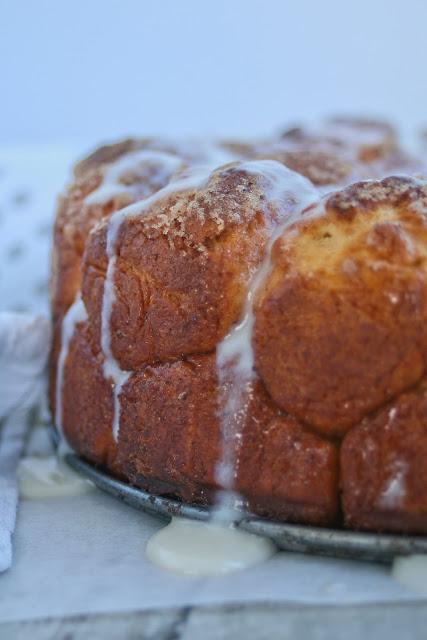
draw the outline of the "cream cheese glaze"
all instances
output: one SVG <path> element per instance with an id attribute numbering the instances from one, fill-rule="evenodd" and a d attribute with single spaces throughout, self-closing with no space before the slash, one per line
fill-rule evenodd
<path id="1" fill-rule="evenodd" d="M 404 557 L 397 557 L 394 561 L 392 571 L 392 576 L 396 581 L 414 591 L 427 594 L 427 555 L 416 554 Z"/>
<path id="2" fill-rule="evenodd" d="M 271 541 L 240 530 L 232 525 L 226 526 L 211 522 L 204 522 L 173 518 L 170 523 L 159 531 L 149 540 L 146 550 L 147 556 L 151 562 L 162 568 L 173 572 L 197 577 L 219 575 L 245 569 L 267 560 L 276 552 L 276 548 Z"/>
<path id="3" fill-rule="evenodd" d="M 234 492 L 239 447 L 242 440 L 242 425 L 245 418 L 251 391 L 251 383 L 255 376 L 252 340 L 254 321 L 254 299 L 271 271 L 271 253 L 275 241 L 302 210 L 319 200 L 319 193 L 305 178 L 272 161 L 261 161 L 244 164 L 241 168 L 265 176 L 270 186 L 268 203 L 289 208 L 289 214 L 275 228 L 267 244 L 264 259 L 252 278 L 240 321 L 217 346 L 217 369 L 220 388 L 226 390 L 219 402 L 223 408 L 221 425 L 222 439 L 222 453 L 217 465 L 216 478 L 223 491 L 218 491 L 216 508 L 210 522 L 206 523 L 173 519 L 170 524 L 152 537 L 147 546 L 147 554 L 152 562 L 171 571 L 198 576 L 219 574 L 243 569 L 263 561 L 275 553 L 276 549 L 271 541 L 241 531 L 232 524 L 241 497 Z"/>
<path id="4" fill-rule="evenodd" d="M 221 415 L 222 449 L 221 457 L 217 464 L 216 477 L 218 484 L 227 491 L 221 494 L 220 509 L 232 508 L 236 500 L 236 496 L 226 492 L 233 492 L 238 458 L 238 453 L 242 439 L 242 429 L 246 416 L 252 388 L 252 382 L 256 375 L 254 368 L 254 356 L 252 343 L 253 331 L 255 321 L 254 304 L 257 295 L 271 272 L 271 256 L 274 243 L 302 211 L 319 200 L 319 193 L 307 179 L 274 161 L 266 160 L 243 163 L 240 168 L 254 174 L 260 174 L 266 179 L 267 187 L 268 205 L 284 210 L 284 215 L 274 229 L 267 243 L 263 260 L 253 276 L 247 291 L 246 299 L 240 320 L 217 346 L 216 355 L 218 377 L 220 389 L 225 390 L 220 397 Z"/>
<path id="5" fill-rule="evenodd" d="M 254 322 L 252 307 L 254 294 L 261 287 L 270 269 L 270 255 L 273 244 L 286 225 L 292 221 L 296 213 L 318 199 L 318 193 L 308 180 L 286 168 L 278 162 L 267 160 L 242 163 L 241 168 L 253 174 L 259 174 L 263 176 L 270 187 L 268 195 L 270 202 L 277 206 L 288 206 L 289 215 L 284 223 L 278 226 L 269 243 L 264 261 L 255 275 L 247 295 L 247 300 L 241 321 L 217 348 L 217 355 L 219 378 L 230 358 L 237 361 L 236 370 L 237 374 L 245 371 L 245 376 L 252 376 L 253 357 L 251 345 L 251 336 Z M 113 381 L 114 398 L 113 435 L 117 442 L 120 423 L 120 402 L 119 397 L 123 386 L 129 378 L 130 373 L 121 369 L 111 350 L 111 315 L 115 300 L 115 290 L 114 281 L 116 261 L 116 242 L 122 224 L 125 219 L 146 215 L 153 204 L 175 193 L 203 187 L 216 167 L 212 165 L 202 165 L 188 168 L 164 187 L 149 197 L 121 209 L 114 213 L 108 221 L 107 238 L 107 257 L 108 261 L 101 314 L 101 344 L 104 355 L 104 375 Z M 231 397 L 225 400 L 236 406 L 237 399 Z"/>
<path id="6" fill-rule="evenodd" d="M 111 316 L 115 298 L 115 287 L 114 283 L 116 260 L 116 241 L 122 224 L 125 219 L 146 215 L 151 205 L 173 193 L 196 188 L 207 180 L 213 168 L 203 166 L 188 169 L 176 179 L 149 197 L 121 209 L 112 215 L 108 222 L 107 239 L 107 247 L 106 247 L 108 263 L 105 281 L 101 315 L 101 345 L 104 356 L 104 374 L 106 378 L 110 378 L 113 382 L 114 408 L 112 428 L 114 439 L 118 440 L 120 424 L 120 394 L 123 386 L 129 378 L 130 373 L 121 369 L 119 364 L 115 358 L 111 348 Z"/>
<path id="7" fill-rule="evenodd" d="M 107 167 L 102 182 L 99 187 L 85 198 L 85 205 L 104 204 L 120 196 L 127 195 L 133 198 L 136 194 L 144 195 L 144 188 L 149 189 L 153 182 L 160 185 L 168 181 L 171 175 L 182 165 L 182 161 L 177 157 L 167 153 L 153 150 L 141 150 L 126 154 Z M 126 176 L 137 172 L 138 180 L 127 182 Z"/>
<path id="8" fill-rule="evenodd" d="M 80 476 L 69 467 L 61 457 L 54 455 L 48 456 L 28 456 L 21 459 L 18 468 L 18 476 L 20 496 L 25 499 L 38 499 L 79 495 L 90 492 L 95 489 L 94 485 L 89 481 Z"/>

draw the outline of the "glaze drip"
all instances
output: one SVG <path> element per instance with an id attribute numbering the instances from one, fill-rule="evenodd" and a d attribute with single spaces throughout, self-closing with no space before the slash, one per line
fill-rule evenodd
<path id="1" fill-rule="evenodd" d="M 62 422 L 63 416 L 62 405 L 62 401 L 64 378 L 64 372 L 65 366 L 68 356 L 70 344 L 74 334 L 77 325 L 87 320 L 87 311 L 79 293 L 74 302 L 68 310 L 63 319 L 61 329 L 61 347 L 57 365 L 56 380 L 55 422 L 57 428 L 63 442 L 67 442 L 64 435 Z"/>
<path id="2" fill-rule="evenodd" d="M 55 455 L 49 456 L 28 456 L 21 459 L 19 464 L 18 471 L 19 486 L 20 496 L 25 499 L 39 499 L 83 495 L 96 489 L 91 482 L 80 476 L 69 467 L 62 458 Z"/>
<path id="3" fill-rule="evenodd" d="M 141 150 L 126 154 L 106 168 L 101 185 L 85 198 L 85 205 L 104 204 L 119 196 L 146 197 L 163 186 L 170 178 L 173 173 L 182 165 L 182 161 L 177 157 L 170 154 L 154 150 Z"/>
<path id="4" fill-rule="evenodd" d="M 147 557 L 156 565 L 173 572 L 196 577 L 221 575 L 245 569 L 265 561 L 277 551 L 274 544 L 269 540 L 240 530 L 233 526 L 222 526 L 216 523 L 195 521 L 173 518 L 171 522 L 151 537 L 146 548 Z"/>
<path id="5" fill-rule="evenodd" d="M 220 390 L 219 401 L 221 425 L 222 449 L 221 456 L 216 469 L 216 481 L 225 491 L 219 492 L 218 509 L 217 517 L 224 520 L 236 506 L 236 495 L 233 491 L 238 467 L 239 452 L 243 435 L 243 429 L 247 416 L 253 388 L 253 381 L 256 377 L 252 341 L 253 330 L 255 321 L 254 304 L 258 293 L 262 288 L 271 271 L 271 254 L 274 243 L 303 210 L 319 200 L 319 193 L 307 179 L 276 162 L 266 160 L 262 161 L 242 163 L 242 169 L 262 177 L 266 183 L 267 205 L 277 212 L 279 221 L 274 227 L 266 246 L 264 258 L 253 276 L 249 285 L 242 314 L 239 322 L 217 346 L 216 355 L 218 377 Z"/>
<path id="6" fill-rule="evenodd" d="M 380 501 L 381 506 L 385 508 L 394 508 L 401 505 L 405 496 L 405 484 L 407 469 L 407 465 L 402 461 L 397 461 L 393 470 L 393 474 L 381 496 Z"/>
<path id="7" fill-rule="evenodd" d="M 394 560 L 392 568 L 392 577 L 398 582 L 412 591 L 420 593 L 427 594 L 427 555 L 417 554 L 412 555 L 397 557 Z"/>
<path id="8" fill-rule="evenodd" d="M 108 264 L 104 286 L 101 321 L 101 344 L 104 355 L 104 376 L 112 380 L 113 385 L 114 407 L 112 431 L 114 438 L 118 440 L 120 424 L 120 394 L 124 385 L 130 377 L 130 372 L 123 371 L 114 356 L 111 345 L 111 322 L 112 312 L 115 300 L 115 289 L 114 280 L 117 260 L 116 249 L 117 238 L 122 224 L 125 219 L 143 216 L 149 213 L 151 206 L 174 193 L 200 188 L 208 179 L 212 170 L 212 166 L 200 166 L 187 169 L 164 187 L 144 200 L 132 204 L 114 213 L 108 221 L 106 249 Z"/>

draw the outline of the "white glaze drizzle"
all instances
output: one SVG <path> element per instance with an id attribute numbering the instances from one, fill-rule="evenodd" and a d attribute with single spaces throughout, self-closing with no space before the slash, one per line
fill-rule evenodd
<path id="1" fill-rule="evenodd" d="M 214 167 L 203 165 L 204 166 L 191 167 L 184 171 L 174 180 L 145 200 L 139 201 L 119 210 L 112 215 L 108 222 L 106 249 L 108 263 L 105 281 L 101 317 L 101 345 L 104 356 L 104 376 L 112 380 L 113 388 L 114 408 L 112 429 L 114 438 L 118 440 L 120 424 L 120 395 L 123 387 L 129 378 L 130 372 L 122 370 L 112 351 L 111 344 L 111 317 L 115 299 L 115 288 L 114 281 L 116 262 L 116 240 L 122 224 L 125 219 L 138 217 L 148 213 L 152 205 L 174 193 L 199 188 L 207 181 Z"/>
<path id="2" fill-rule="evenodd" d="M 224 452 L 219 463 L 219 483 L 227 489 L 222 507 L 212 523 L 198 523 L 173 520 L 170 525 L 151 538 L 147 546 L 147 555 L 155 563 L 170 570 L 197 575 L 211 575 L 245 568 L 268 558 L 275 552 L 275 547 L 270 542 L 235 529 L 231 524 L 232 519 L 226 511 L 231 497 L 234 505 L 238 497 L 231 492 L 235 469 L 234 446 L 223 446 Z M 272 160 L 240 164 L 239 167 L 253 174 L 261 174 L 271 184 L 270 203 L 289 208 L 289 215 L 285 223 L 278 225 L 268 244 L 265 258 L 253 278 L 248 293 L 242 320 L 219 345 L 217 353 L 219 378 L 233 360 L 231 369 L 233 378 L 231 388 L 225 400 L 227 412 L 234 416 L 240 413 L 244 417 L 253 374 L 253 356 L 251 341 L 254 321 L 253 308 L 253 299 L 270 271 L 270 254 L 274 242 L 286 224 L 292 222 L 292 214 L 318 199 L 318 195 L 308 181 Z M 106 248 L 108 263 L 103 295 L 101 330 L 101 344 L 104 355 L 104 375 L 112 380 L 114 399 L 113 436 L 118 440 L 120 423 L 120 393 L 131 373 L 122 370 L 111 350 L 111 315 L 115 300 L 114 277 L 117 257 L 116 252 L 117 237 L 124 219 L 141 216 L 149 212 L 150 206 L 173 193 L 202 188 L 207 182 L 215 166 L 210 166 L 193 167 L 147 199 L 125 207 L 112 215 L 108 223 Z M 237 431 L 233 432 L 231 422 L 223 424 L 223 443 L 230 436 L 235 439 L 242 437 Z M 213 549 L 219 553 L 212 554 Z"/>
<path id="3" fill-rule="evenodd" d="M 120 421 L 120 406 L 119 397 L 123 386 L 131 374 L 121 369 L 111 350 L 111 314 L 115 299 L 114 277 L 116 258 L 114 254 L 116 237 L 123 219 L 128 216 L 141 215 L 151 204 L 173 192 L 199 186 L 217 165 L 233 160 L 233 154 L 208 141 L 201 148 L 201 155 L 210 162 L 209 169 L 205 167 L 181 173 L 179 178 L 144 201 L 135 203 L 117 211 L 111 218 L 108 225 L 107 246 L 108 264 L 104 289 L 101 322 L 101 345 L 105 358 L 103 368 L 105 377 L 111 379 L 113 383 L 114 412 L 112 425 L 114 437 L 117 441 Z M 85 205 L 102 205 L 121 195 L 141 196 L 141 180 L 131 184 L 125 184 L 121 181 L 124 174 L 133 171 L 139 165 L 155 166 L 157 170 L 157 179 L 161 182 L 166 182 L 182 166 L 184 158 L 190 159 L 200 147 L 195 141 L 185 143 L 175 140 L 151 141 L 151 148 L 127 153 L 106 167 L 101 185 L 85 198 Z M 88 318 L 79 292 L 74 303 L 64 317 L 61 329 L 61 349 L 57 365 L 55 422 L 62 439 L 62 444 L 66 445 L 62 427 L 62 394 L 64 369 L 68 354 L 69 344 L 72 338 L 76 324 Z M 180 156 L 162 150 L 168 146 Z"/>
<path id="4" fill-rule="evenodd" d="M 275 553 L 276 549 L 272 541 L 243 531 L 233 526 L 224 526 L 216 523 L 195 521 L 176 518 L 172 518 L 171 522 L 151 537 L 146 548 L 146 554 L 150 561 L 164 569 L 177 573 L 196 577 L 220 575 L 248 568 L 266 560 Z"/>
<path id="5" fill-rule="evenodd" d="M 307 179 L 274 161 L 266 160 L 242 163 L 241 168 L 251 173 L 263 175 L 269 185 L 268 200 L 270 206 L 283 209 L 288 213 L 275 227 L 267 244 L 264 258 L 251 280 L 240 321 L 218 345 L 216 350 L 217 372 L 220 389 L 221 422 L 222 452 L 216 468 L 216 481 L 225 491 L 219 492 L 216 519 L 228 520 L 236 506 L 236 495 L 233 491 L 237 472 L 238 452 L 242 437 L 242 430 L 247 413 L 253 381 L 255 377 L 252 338 L 255 319 L 253 306 L 255 298 L 263 286 L 271 271 L 271 256 L 273 245 L 283 232 L 296 218 L 301 211 L 319 200 L 319 193 Z"/>
<path id="6" fill-rule="evenodd" d="M 77 325 L 78 324 L 87 320 L 87 312 L 79 292 L 75 300 L 66 313 L 62 321 L 61 332 L 61 347 L 59 357 L 57 362 L 56 383 L 55 420 L 55 425 L 63 442 L 66 442 L 63 430 L 63 420 L 62 401 L 64 378 L 64 371 L 69 351 L 69 347 Z"/>
<path id="7" fill-rule="evenodd" d="M 130 377 L 130 372 L 122 370 L 118 362 L 114 357 L 111 346 L 111 316 L 114 303 L 116 299 L 114 285 L 114 277 L 116 260 L 116 256 L 111 256 L 108 252 L 108 265 L 104 285 L 103 299 L 101 315 L 101 347 L 104 357 L 103 368 L 104 378 L 112 380 L 113 386 L 113 417 L 112 430 L 115 441 L 118 441 L 118 437 L 120 420 L 120 394 L 124 385 Z"/>
<path id="8" fill-rule="evenodd" d="M 407 470 L 407 465 L 402 461 L 398 461 L 395 465 L 394 473 L 380 497 L 380 506 L 387 508 L 395 508 L 399 506 L 404 498 L 405 494 L 405 478 Z"/>
<path id="9" fill-rule="evenodd" d="M 152 149 L 145 149 L 138 151 L 132 151 L 123 155 L 117 160 L 106 167 L 102 182 L 99 187 L 85 198 L 85 205 L 104 204 L 121 195 L 137 196 L 141 197 L 141 178 L 130 184 L 124 184 L 122 180 L 123 176 L 139 167 L 141 169 L 155 169 L 155 180 L 161 183 L 166 182 L 182 165 L 182 159 L 169 153 Z M 105 357 L 103 367 L 104 376 L 113 381 L 113 396 L 114 408 L 112 425 L 114 437 L 117 441 L 120 418 L 120 409 L 119 396 L 123 386 L 129 378 L 129 372 L 122 370 L 113 355 L 111 348 L 111 338 L 110 325 L 112 308 L 115 300 L 114 285 L 114 274 L 116 258 L 113 254 L 115 238 L 119 228 L 116 220 L 111 219 L 108 227 L 107 252 L 109 259 L 104 287 L 101 321 L 101 347 Z M 68 353 L 68 347 L 60 357 L 58 371 L 62 372 Z M 61 413 L 62 379 L 61 384 L 57 386 L 57 400 L 56 405 Z M 61 416 L 59 415 L 56 420 L 59 426 Z M 151 174 L 147 173 L 147 179 Z"/>
<path id="10" fill-rule="evenodd" d="M 427 594 L 427 555 L 415 554 L 408 556 L 396 557 L 394 560 L 392 570 L 392 576 L 396 581 L 415 592 Z"/>
<path id="11" fill-rule="evenodd" d="M 54 455 L 48 456 L 27 456 L 21 459 L 19 463 L 17 475 L 18 475 L 20 496 L 26 499 L 38 499 L 79 495 L 87 493 L 96 489 L 91 482 L 80 476 L 69 467 L 61 457 Z"/>
<path id="12" fill-rule="evenodd" d="M 121 177 L 127 172 L 135 169 L 139 163 L 145 162 L 149 166 L 155 166 L 157 172 L 161 172 L 162 180 L 167 180 L 181 165 L 181 161 L 175 156 L 157 151 L 145 150 L 126 154 L 107 167 L 101 185 L 85 198 L 85 205 L 103 204 L 118 196 L 125 194 L 133 195 L 137 188 L 137 184 L 126 185 L 120 182 Z M 87 313 L 79 291 L 74 302 L 68 310 L 63 319 L 61 329 L 61 348 L 57 366 L 56 384 L 55 423 L 61 437 L 61 448 L 67 451 L 67 445 L 62 426 L 62 399 L 64 368 L 68 357 L 69 347 L 77 324 L 87 320 Z M 108 370 L 114 370 L 114 362 L 113 360 L 106 365 Z M 105 344 L 105 348 L 109 351 L 109 344 Z M 123 374 L 122 385 L 125 382 Z"/>
<path id="13" fill-rule="evenodd" d="M 237 458 L 236 451 L 242 438 L 242 429 L 247 412 L 254 376 L 254 356 L 252 346 L 252 335 L 255 318 L 253 308 L 254 301 L 271 270 L 271 252 L 275 241 L 301 210 L 319 200 L 319 194 L 308 180 L 273 161 L 264 161 L 243 163 L 238 167 L 253 174 L 261 174 L 270 186 L 268 195 L 270 206 L 283 207 L 288 213 L 274 229 L 267 244 L 263 261 L 253 276 L 249 286 L 241 320 L 217 346 L 217 374 L 220 387 L 219 404 L 223 412 L 221 423 L 222 449 L 216 472 L 216 481 L 224 489 L 218 492 L 216 508 L 210 522 L 196 522 L 173 519 L 171 523 L 152 537 L 147 544 L 147 556 L 155 564 L 170 571 L 198 576 L 215 575 L 246 568 L 266 560 L 275 553 L 276 548 L 269 540 L 248 534 L 235 527 L 236 510 L 244 502 L 234 490 Z"/>
<path id="14" fill-rule="evenodd" d="M 163 151 L 176 154 L 184 161 L 192 165 L 199 165 L 208 164 L 214 168 L 239 159 L 237 155 L 217 144 L 214 140 L 193 138 L 194 139 L 166 138 L 158 138 L 148 142 L 148 147 L 153 150 Z"/>
<path id="15" fill-rule="evenodd" d="M 167 182 L 172 174 L 182 165 L 182 160 L 175 156 L 161 151 L 144 149 L 139 151 L 130 152 L 120 157 L 117 161 L 107 166 L 100 186 L 88 195 L 85 199 L 85 205 L 101 204 L 105 204 L 113 199 L 122 195 L 128 195 L 132 197 L 143 185 L 143 181 L 140 179 L 130 184 L 124 184 L 122 181 L 123 176 L 130 172 L 135 171 L 140 164 L 140 169 L 145 169 L 148 171 L 150 167 L 155 168 L 157 181 L 161 183 Z M 151 175 L 147 173 L 147 179 Z"/>

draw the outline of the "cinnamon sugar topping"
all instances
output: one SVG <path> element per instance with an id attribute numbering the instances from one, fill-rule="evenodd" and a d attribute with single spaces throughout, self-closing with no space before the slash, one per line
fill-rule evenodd
<path id="1" fill-rule="evenodd" d="M 356 183 L 328 197 L 325 204 L 326 208 L 342 214 L 356 213 L 360 209 L 370 209 L 382 204 L 393 206 L 406 205 L 418 213 L 427 214 L 427 182 L 406 176 L 392 176 L 379 181 L 368 181 Z"/>

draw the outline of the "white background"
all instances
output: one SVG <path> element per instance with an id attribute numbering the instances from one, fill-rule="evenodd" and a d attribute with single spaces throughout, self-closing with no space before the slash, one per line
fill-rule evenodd
<path id="1" fill-rule="evenodd" d="M 361 0 L 354 2 L 339 0 L 275 0 L 0 0 L 0 146 L 26 142 L 91 141 L 129 133 L 202 134 L 255 134 L 268 132 L 286 122 L 344 111 L 387 115 L 411 126 L 427 124 L 427 2 L 423 0 Z"/>

